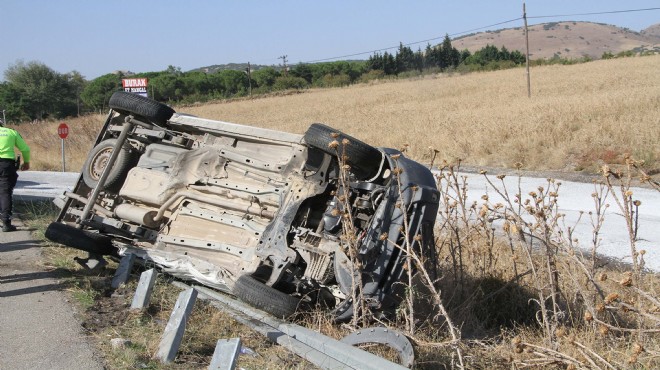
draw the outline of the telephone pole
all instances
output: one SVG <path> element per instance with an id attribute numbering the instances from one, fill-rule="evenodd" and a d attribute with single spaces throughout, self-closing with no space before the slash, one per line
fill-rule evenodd
<path id="1" fill-rule="evenodd" d="M 287 66 L 287 55 L 283 55 L 283 56 L 278 57 L 278 59 L 282 59 L 284 68 L 284 75 L 287 76 L 288 69 Z"/>
<path id="2" fill-rule="evenodd" d="M 527 86 L 528 98 L 531 98 L 531 85 L 530 80 L 529 57 L 529 46 L 528 29 L 526 13 L 526 7 L 524 2 L 523 4 L 523 12 L 524 26 L 524 30 L 526 41 L 526 54 L 525 52 L 526 60 L 526 70 Z"/>
<path id="3" fill-rule="evenodd" d="M 250 62 L 248 62 L 248 66 L 246 70 L 248 79 L 249 87 L 248 94 L 251 98 L 251 71 Z"/>

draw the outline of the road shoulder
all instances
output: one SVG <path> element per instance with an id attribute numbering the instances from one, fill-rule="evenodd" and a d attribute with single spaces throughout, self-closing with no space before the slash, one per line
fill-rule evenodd
<path id="1" fill-rule="evenodd" d="M 30 231 L 18 224 L 20 230 L 9 233 L 0 233 L 0 336 L 0 363 L 4 369 L 103 369 L 104 367 L 91 342 L 86 336 L 75 314 L 75 308 L 63 290 L 64 286 L 59 282 L 57 272 L 46 268 L 42 264 L 41 248 L 38 241 L 33 240 Z"/>

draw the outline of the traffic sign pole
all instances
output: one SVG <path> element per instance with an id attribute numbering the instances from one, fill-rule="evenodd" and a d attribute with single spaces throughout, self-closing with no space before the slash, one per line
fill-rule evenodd
<path id="1" fill-rule="evenodd" d="M 65 140 L 63 139 L 61 139 L 61 145 L 62 163 L 62 172 L 66 172 L 66 168 L 65 153 Z"/>

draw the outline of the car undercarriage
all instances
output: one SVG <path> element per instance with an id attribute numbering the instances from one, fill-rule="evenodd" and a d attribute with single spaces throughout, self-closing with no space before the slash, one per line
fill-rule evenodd
<path id="1" fill-rule="evenodd" d="M 433 230 L 439 199 L 433 175 L 426 167 L 405 157 L 398 150 L 373 147 L 325 125 L 313 123 L 304 135 L 288 133 L 180 114 L 165 105 L 137 95 L 117 92 L 110 101 L 111 110 L 72 192 L 65 193 L 58 219 L 47 228 L 46 236 L 53 241 L 97 255 L 121 256 L 129 253 L 153 263 L 166 273 L 236 295 L 243 300 L 276 316 L 286 317 L 303 308 L 318 304 L 331 311 L 337 321 L 347 321 L 354 313 L 354 295 L 357 285 L 370 310 L 384 314 L 391 313 L 398 303 L 397 285 L 404 277 L 405 250 L 413 250 L 433 258 Z"/>

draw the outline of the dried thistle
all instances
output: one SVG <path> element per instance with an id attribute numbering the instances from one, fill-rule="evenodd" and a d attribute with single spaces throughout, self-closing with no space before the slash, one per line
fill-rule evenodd
<path id="1" fill-rule="evenodd" d="M 620 282 L 619 280 L 619 284 L 623 286 L 628 287 L 632 286 L 632 276 L 625 276 Z"/>
<path id="2" fill-rule="evenodd" d="M 341 134 L 334 132 L 330 134 L 331 137 L 336 139 L 336 137 L 337 139 L 340 135 Z"/>
<path id="3" fill-rule="evenodd" d="M 342 139 L 342 144 L 345 145 L 349 145 L 350 143 L 350 142 L 347 138 L 343 138 L 345 139 Z"/>
<path id="4" fill-rule="evenodd" d="M 598 281 L 605 282 L 607 280 L 608 276 L 606 273 L 601 273 L 598 278 L 600 280 Z"/>
<path id="5" fill-rule="evenodd" d="M 611 293 L 607 295 L 604 300 L 605 304 L 609 304 L 619 299 L 619 295 L 616 293 Z"/>
<path id="6" fill-rule="evenodd" d="M 593 316 L 591 312 L 587 311 L 584 314 L 584 320 L 588 322 L 591 322 L 593 320 Z"/>
<path id="7" fill-rule="evenodd" d="M 332 149 L 334 149 L 338 148 L 339 144 L 340 143 L 336 140 L 334 140 L 328 144 L 328 147 Z"/>
<path id="8" fill-rule="evenodd" d="M 383 232 L 379 237 L 379 240 L 383 241 L 387 239 L 388 238 L 388 234 L 387 232 Z"/>

